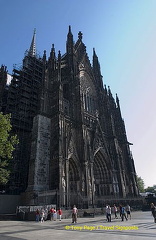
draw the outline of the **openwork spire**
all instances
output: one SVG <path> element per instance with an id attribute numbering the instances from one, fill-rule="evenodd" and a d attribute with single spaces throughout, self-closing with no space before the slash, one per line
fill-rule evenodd
<path id="1" fill-rule="evenodd" d="M 29 55 L 33 57 L 36 56 L 36 29 L 34 29 L 33 37 L 32 40 L 29 51 Z"/>

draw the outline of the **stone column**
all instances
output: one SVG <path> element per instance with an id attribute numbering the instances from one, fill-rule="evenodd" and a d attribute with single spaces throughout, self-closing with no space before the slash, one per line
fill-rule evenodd
<path id="1" fill-rule="evenodd" d="M 94 184 L 95 186 L 94 181 L 94 174 L 93 167 L 93 163 L 92 161 L 90 165 L 91 167 L 91 178 L 92 192 L 92 203 L 93 207 L 95 203 L 95 188 Z"/>
<path id="2" fill-rule="evenodd" d="M 65 205 L 68 207 L 70 207 L 70 198 L 69 193 L 70 195 L 69 188 L 69 161 L 70 160 L 66 159 L 65 166 L 66 175 L 65 173 L 66 177 L 66 201 Z"/>

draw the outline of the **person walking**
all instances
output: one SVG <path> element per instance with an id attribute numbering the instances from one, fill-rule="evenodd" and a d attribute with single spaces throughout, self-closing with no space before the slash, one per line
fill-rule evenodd
<path id="1" fill-rule="evenodd" d="M 122 205 L 120 204 L 119 206 L 120 216 L 122 219 Z"/>
<path id="2" fill-rule="evenodd" d="M 44 209 L 42 209 L 40 214 L 41 222 L 42 224 L 44 222 L 45 214 L 45 213 Z"/>
<path id="3" fill-rule="evenodd" d="M 62 210 L 63 209 L 59 208 L 58 213 L 59 217 L 59 221 L 61 221 L 62 215 Z"/>
<path id="4" fill-rule="evenodd" d="M 39 222 L 40 214 L 38 207 L 35 213 L 36 218 L 36 222 Z"/>
<path id="5" fill-rule="evenodd" d="M 108 221 L 107 213 L 108 205 L 106 205 L 105 209 L 106 217 L 106 221 Z"/>
<path id="6" fill-rule="evenodd" d="M 57 212 L 55 208 L 54 207 L 53 216 L 53 220 L 56 221 L 57 219 Z"/>
<path id="7" fill-rule="evenodd" d="M 106 213 L 107 221 L 110 222 L 111 222 L 111 208 L 109 204 L 106 208 Z"/>
<path id="8" fill-rule="evenodd" d="M 127 218 L 127 220 L 129 216 L 131 220 L 131 209 L 129 204 L 127 204 L 126 208 Z"/>
<path id="9" fill-rule="evenodd" d="M 156 207 L 153 202 L 152 204 L 151 202 L 151 210 L 154 220 L 155 224 L 156 222 Z"/>
<path id="10" fill-rule="evenodd" d="M 117 214 L 117 210 L 118 212 L 116 205 L 114 203 L 114 211 L 115 219 L 118 219 Z"/>
<path id="11" fill-rule="evenodd" d="M 53 219 L 54 208 L 52 206 L 50 209 L 50 221 L 54 220 Z"/>
<path id="12" fill-rule="evenodd" d="M 128 220 L 126 216 L 125 209 L 126 208 L 122 206 L 121 211 L 121 218 L 123 222 L 125 217 L 126 220 Z"/>
<path id="13" fill-rule="evenodd" d="M 74 205 L 72 211 L 72 223 L 77 223 L 77 218 L 78 208 L 77 210 L 76 205 Z"/>
<path id="14" fill-rule="evenodd" d="M 44 220 L 46 221 L 48 218 L 48 210 L 46 206 L 45 211 L 45 215 Z"/>

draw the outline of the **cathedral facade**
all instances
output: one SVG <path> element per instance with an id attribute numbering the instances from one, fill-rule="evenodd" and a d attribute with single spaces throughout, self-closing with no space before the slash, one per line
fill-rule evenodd
<path id="1" fill-rule="evenodd" d="M 75 204 L 79 207 L 100 205 L 106 199 L 112 199 L 132 197 L 138 197 L 138 192 L 134 162 L 127 137 L 125 126 L 121 113 L 119 100 L 118 96 L 113 97 L 110 88 L 103 85 L 99 62 L 94 48 L 92 65 L 88 57 L 81 32 L 78 33 L 78 40 L 74 43 L 71 27 L 69 27 L 66 44 L 66 53 L 62 56 L 60 52 L 56 55 L 54 45 L 52 46 L 49 58 L 47 59 L 45 50 L 42 58 L 37 56 L 35 46 L 35 32 L 34 34 L 30 48 L 25 55 L 21 69 L 14 69 L 12 81 L 7 90 L 7 97 L 2 98 L 6 100 L 1 102 L 1 110 L 5 113 L 12 112 L 13 131 L 18 135 L 20 142 L 17 150 L 14 155 L 14 188 L 19 189 L 22 194 L 25 204 L 50 204 L 55 202 L 59 206 L 64 206 L 69 207 Z M 1 68 L 1 73 L 6 71 L 3 65 Z"/>

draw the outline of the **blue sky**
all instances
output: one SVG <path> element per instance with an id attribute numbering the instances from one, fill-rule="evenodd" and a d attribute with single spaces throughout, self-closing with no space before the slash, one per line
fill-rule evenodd
<path id="1" fill-rule="evenodd" d="M 54 42 L 56 51 L 61 50 L 62 55 L 65 51 L 66 39 L 69 24 L 71 26 L 75 41 L 77 40 L 77 35 L 79 31 L 83 31 L 83 40 L 86 45 L 88 54 L 91 61 L 93 48 L 95 48 L 100 62 L 104 83 L 111 88 L 113 94 L 117 93 L 119 97 L 123 118 L 124 118 L 127 132 L 128 140 L 134 144 L 131 147 L 135 163 L 137 174 L 143 178 L 146 186 L 151 186 L 156 183 L 155 171 L 156 167 L 156 142 L 155 138 L 156 134 L 156 103 L 155 99 L 156 77 L 156 0 L 55 0 L 0 0 L 1 11 L 0 18 L 0 27 L 1 31 L 0 44 L 0 64 L 5 64 L 8 68 L 8 70 L 11 74 L 13 64 L 21 64 L 25 52 L 30 46 L 31 41 L 34 28 L 36 28 L 36 43 L 38 52 L 42 55 L 45 49 L 48 57 L 51 47 Z"/>

